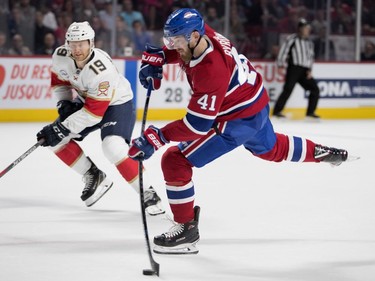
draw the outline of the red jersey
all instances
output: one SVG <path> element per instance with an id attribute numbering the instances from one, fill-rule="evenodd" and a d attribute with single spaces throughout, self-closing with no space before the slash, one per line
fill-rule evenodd
<path id="1" fill-rule="evenodd" d="M 172 122 L 161 129 L 166 139 L 173 141 L 187 141 L 199 138 L 206 134 L 214 125 L 222 121 L 225 121 L 248 117 L 254 115 L 260 111 L 268 104 L 269 100 L 268 96 L 263 84 L 261 75 L 256 71 L 248 59 L 244 56 L 238 54 L 236 49 L 228 39 L 216 32 L 206 24 L 205 26 L 205 34 L 201 40 L 206 40 L 208 43 L 208 48 L 198 57 L 186 63 L 180 58 L 177 51 L 164 49 L 167 63 L 178 63 L 185 72 L 193 93 L 187 108 L 187 113 L 183 119 Z"/>

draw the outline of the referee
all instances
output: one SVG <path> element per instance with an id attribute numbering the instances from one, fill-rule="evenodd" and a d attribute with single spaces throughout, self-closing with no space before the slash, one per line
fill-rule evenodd
<path id="1" fill-rule="evenodd" d="M 290 35 L 281 47 L 277 59 L 277 65 L 282 68 L 287 67 L 286 72 L 285 82 L 282 93 L 280 95 L 277 100 L 273 112 L 273 116 L 281 118 L 285 118 L 282 111 L 296 84 L 299 83 L 305 90 L 310 92 L 308 100 L 308 105 L 306 115 L 308 118 L 319 119 L 319 116 L 315 114 L 315 112 L 319 98 L 319 89 L 316 82 L 311 75 L 311 70 L 314 59 L 314 47 L 313 42 L 309 39 L 310 31 L 310 26 L 306 20 L 302 18 L 298 23 L 298 33 Z"/>

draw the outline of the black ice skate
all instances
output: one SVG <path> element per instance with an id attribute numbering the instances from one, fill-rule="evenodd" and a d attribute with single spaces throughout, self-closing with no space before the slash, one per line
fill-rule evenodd
<path id="1" fill-rule="evenodd" d="M 155 253 L 164 254 L 196 254 L 200 251 L 196 248 L 196 244 L 200 239 L 198 227 L 200 208 L 199 206 L 195 206 L 194 211 L 195 215 L 194 220 L 184 224 L 175 223 L 168 232 L 162 234 L 158 236 L 154 237 L 154 242 L 155 246 L 153 250 Z"/>
<path id="2" fill-rule="evenodd" d="M 322 162 L 327 162 L 331 164 L 331 165 L 338 166 L 343 162 L 345 162 L 348 158 L 348 153 L 346 150 L 329 147 L 320 145 L 316 145 L 315 147 L 314 158 Z"/>
<path id="3" fill-rule="evenodd" d="M 160 198 L 155 191 L 151 185 L 150 188 L 144 191 L 144 203 L 145 209 L 149 215 L 156 216 L 154 215 L 164 214 L 165 212 L 162 207 L 161 200 Z"/>
<path id="4" fill-rule="evenodd" d="M 83 181 L 85 182 L 85 186 L 82 193 L 81 198 L 85 203 L 87 207 L 89 207 L 96 203 L 108 190 L 112 187 L 113 183 L 111 180 L 106 177 L 105 173 L 98 169 L 93 162 L 91 168 L 85 173 L 83 177 Z"/>

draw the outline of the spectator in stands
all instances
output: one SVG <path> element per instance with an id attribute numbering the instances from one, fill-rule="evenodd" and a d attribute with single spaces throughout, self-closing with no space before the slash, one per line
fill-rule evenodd
<path id="1" fill-rule="evenodd" d="M 353 34 L 354 30 L 354 25 L 353 18 L 352 16 L 350 7 L 346 4 L 342 3 L 341 2 L 340 0 L 336 0 L 335 5 L 335 7 L 332 13 L 331 28 L 332 33 L 337 34 Z"/>
<path id="2" fill-rule="evenodd" d="M 300 0 L 289 0 L 287 4 L 286 5 L 286 9 L 287 13 L 293 12 L 297 12 L 297 14 L 299 14 L 301 10 L 306 10 L 306 6 L 304 6 L 304 3 Z"/>
<path id="3" fill-rule="evenodd" d="M 40 12 L 42 12 L 43 16 L 43 25 L 50 29 L 54 31 L 57 29 L 57 20 L 55 15 L 47 5 L 45 5 L 41 7 Z"/>
<path id="4" fill-rule="evenodd" d="M 373 0 L 368 0 L 370 1 L 365 1 L 363 2 L 362 11 L 362 30 L 364 34 L 374 34 L 375 32 L 375 6 Z"/>
<path id="5" fill-rule="evenodd" d="M 72 15 L 70 13 L 66 12 L 62 12 L 62 14 L 57 16 L 58 26 L 58 27 L 54 32 L 58 47 L 65 44 L 65 35 L 68 28 L 73 21 Z"/>
<path id="6" fill-rule="evenodd" d="M 22 36 L 19 34 L 15 34 L 12 39 L 12 44 L 10 49 L 9 50 L 9 55 L 18 55 L 23 56 L 28 55 L 32 55 L 32 53 L 29 47 L 25 46 L 23 40 Z"/>
<path id="7" fill-rule="evenodd" d="M 192 7 L 191 2 L 188 0 L 173 0 L 171 6 L 171 11 L 174 11 L 181 8 L 188 8 Z M 197 1 L 200 2 L 206 2 L 207 4 L 211 1 Z M 206 11 L 206 8 L 205 9 Z"/>
<path id="8" fill-rule="evenodd" d="M 97 13 L 102 23 L 103 28 L 109 31 L 114 29 L 116 24 L 114 20 L 113 19 L 113 9 L 112 0 L 106 0 L 103 7 L 105 7 Z"/>
<path id="9" fill-rule="evenodd" d="M 216 7 L 216 11 L 218 19 L 219 18 L 223 18 L 225 14 L 225 5 L 223 4 L 223 0 L 207 0 L 207 4 L 206 7 L 207 7 L 211 6 Z M 189 2 L 188 0 L 187 2 Z"/>
<path id="10" fill-rule="evenodd" d="M 63 13 L 70 16 L 72 19 L 72 20 L 69 24 L 73 22 L 77 22 L 79 18 L 79 13 L 80 13 L 78 8 L 74 8 L 78 6 L 74 6 L 73 1 L 74 0 L 65 0 L 64 3 L 62 10 L 62 14 Z M 66 27 L 65 31 L 66 33 L 67 28 Z M 58 14 L 57 16 L 59 16 Z M 64 34 L 65 37 L 65 33 Z"/>
<path id="11" fill-rule="evenodd" d="M 321 29 L 326 27 L 327 25 L 327 23 L 325 19 L 325 15 L 326 11 L 322 9 L 320 9 L 315 12 L 315 15 L 313 21 L 312 19 L 311 25 L 312 29 L 312 33 L 316 34 L 320 34 L 319 33 Z"/>
<path id="12" fill-rule="evenodd" d="M 325 55 L 326 35 L 326 27 L 324 26 L 318 31 L 318 35 L 314 40 L 314 47 L 315 59 L 318 60 L 325 60 Z M 336 60 L 336 52 L 334 44 L 332 40 L 329 40 L 329 53 L 328 60 L 332 61 Z"/>
<path id="13" fill-rule="evenodd" d="M 368 40 L 366 40 L 363 52 L 361 54 L 361 61 L 375 61 L 375 45 L 372 41 Z"/>
<path id="14" fill-rule="evenodd" d="M 258 26 L 262 26 L 262 13 L 263 13 L 261 4 L 261 0 L 256 0 L 252 1 L 252 4 L 247 13 L 248 24 L 252 27 Z"/>
<path id="15" fill-rule="evenodd" d="M 52 32 L 45 34 L 43 42 L 44 43 L 42 47 L 36 50 L 35 54 L 42 55 L 47 55 L 52 56 L 52 55 L 54 51 L 58 46 L 57 47 L 55 36 Z"/>
<path id="16" fill-rule="evenodd" d="M 146 31 L 144 26 L 141 21 L 137 20 L 136 19 L 133 23 L 133 37 L 132 37 L 134 45 L 134 55 L 138 55 L 142 54 L 145 48 L 146 44 L 153 44 L 153 42 L 151 34 L 147 31 Z"/>
<path id="17" fill-rule="evenodd" d="M 78 21 L 85 21 L 92 22 L 92 19 L 97 16 L 98 16 L 98 13 L 93 0 L 82 0 L 79 11 L 78 16 Z"/>
<path id="18" fill-rule="evenodd" d="M 0 56 L 7 55 L 9 54 L 9 51 L 7 47 L 7 38 L 6 34 L 2 31 L 0 31 Z"/>
<path id="19" fill-rule="evenodd" d="M 44 39 L 46 34 L 54 32 L 55 31 L 51 29 L 44 25 L 43 21 L 44 17 L 43 13 L 42 12 L 37 10 L 35 14 L 35 24 L 34 43 L 34 49 L 36 53 L 40 51 L 44 46 Z"/>
<path id="20" fill-rule="evenodd" d="M 134 45 L 132 41 L 131 42 L 131 38 L 123 34 L 119 34 L 117 38 L 116 55 L 116 56 L 121 57 L 126 57 L 133 56 Z"/>
<path id="21" fill-rule="evenodd" d="M 95 38 L 94 43 L 95 48 L 98 48 L 104 50 L 105 44 L 103 39 L 99 38 Z"/>
<path id="22" fill-rule="evenodd" d="M 9 16 L 9 8 L 8 1 L 4 0 L 0 0 L 0 32 L 8 33 L 8 31 L 7 24 L 8 24 L 7 20 Z"/>
<path id="23" fill-rule="evenodd" d="M 21 12 L 17 5 L 16 7 L 15 5 L 11 10 L 11 14 L 10 12 L 7 22 L 7 29 L 10 37 L 12 38 L 14 35 L 19 33 L 20 29 L 22 29 L 23 21 Z"/>
<path id="24" fill-rule="evenodd" d="M 49 1 L 51 6 L 51 10 L 55 11 L 56 15 L 57 14 L 61 13 L 64 5 L 66 1 L 67 0 L 52 0 L 50 1 Z"/>
<path id="25" fill-rule="evenodd" d="M 269 10 L 271 14 L 279 20 L 285 16 L 285 7 L 282 2 L 283 1 L 277 0 L 269 0 L 268 7 Z"/>
<path id="26" fill-rule="evenodd" d="M 284 15 L 282 9 L 278 3 L 278 0 L 271 1 L 269 0 L 262 0 L 261 2 L 262 14 L 261 18 L 263 23 L 263 27 L 272 28 L 274 28 L 278 26 L 279 21 Z"/>
<path id="27" fill-rule="evenodd" d="M 95 33 L 95 37 L 98 39 L 102 39 L 104 43 L 103 50 L 109 53 L 111 40 L 111 32 L 105 29 L 103 25 L 102 26 L 102 22 L 98 16 L 93 16 L 91 22 L 91 27 L 94 29 Z"/>
<path id="28" fill-rule="evenodd" d="M 231 9 L 230 14 L 230 23 L 229 38 L 238 50 L 242 50 L 241 49 L 240 45 L 243 44 L 246 38 L 246 34 L 244 26 L 244 19 L 241 18 L 238 12 L 238 8 L 235 4 Z"/>
<path id="29" fill-rule="evenodd" d="M 139 11 L 135 11 L 133 8 L 133 4 L 131 0 L 123 0 L 123 10 L 120 15 L 122 16 L 128 27 L 129 27 L 132 29 L 134 20 L 135 21 L 139 21 L 144 27 L 145 25 L 145 21 L 143 16 Z"/>
<path id="30" fill-rule="evenodd" d="M 206 15 L 204 19 L 206 23 L 219 33 L 223 33 L 224 29 L 224 24 L 223 19 L 218 17 L 217 10 L 218 9 L 214 6 L 208 6 L 207 9 Z"/>
<path id="31" fill-rule="evenodd" d="M 156 18 L 157 18 L 157 11 L 161 9 L 163 5 L 162 1 L 156 0 L 144 0 L 143 3 L 143 10 L 142 10 L 144 15 L 147 15 L 146 20 L 147 18 L 148 25 L 148 29 L 153 30 L 158 26 Z M 160 21 L 161 23 L 163 22 L 161 21 Z M 161 27 L 160 24 L 159 27 Z"/>
<path id="32" fill-rule="evenodd" d="M 132 38 L 132 33 L 131 28 L 127 26 L 126 22 L 124 21 L 123 17 L 119 16 L 117 16 L 116 19 L 116 32 L 117 36 L 122 35 L 126 36 L 130 38 Z"/>
<path id="33" fill-rule="evenodd" d="M 30 0 L 20 0 L 20 4 L 19 7 L 21 15 L 21 23 L 20 28 L 18 31 L 21 36 L 22 36 L 24 44 L 31 50 L 34 48 L 34 32 L 35 32 L 34 28 L 35 16 L 36 8 L 30 4 Z"/>

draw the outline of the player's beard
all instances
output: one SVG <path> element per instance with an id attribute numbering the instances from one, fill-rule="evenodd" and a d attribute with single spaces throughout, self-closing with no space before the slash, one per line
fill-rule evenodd
<path id="1" fill-rule="evenodd" d="M 189 49 L 187 50 L 183 49 L 179 49 L 177 50 L 181 58 L 184 62 L 188 62 L 192 59 L 192 55 Z"/>

